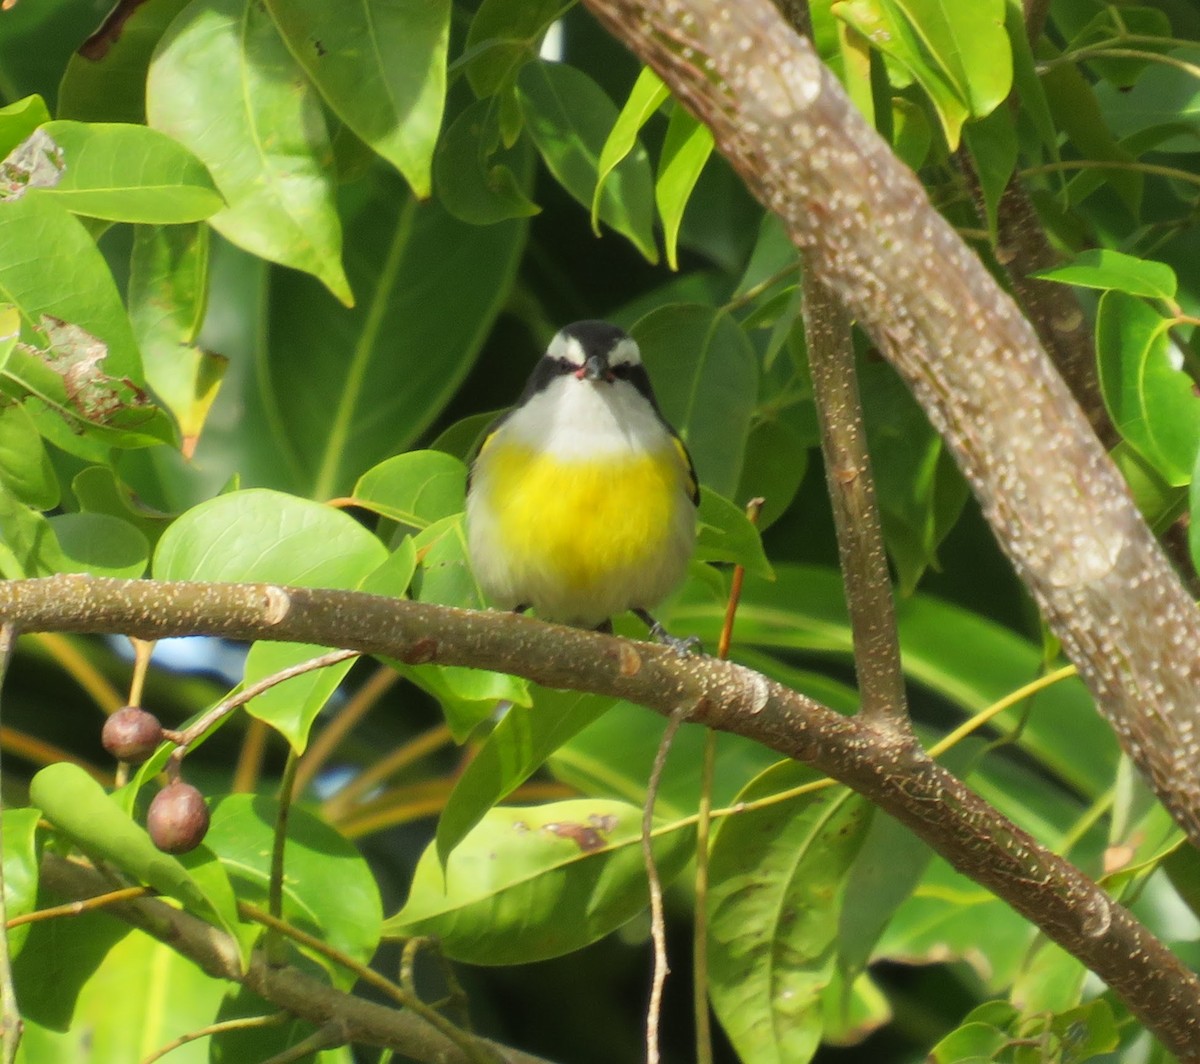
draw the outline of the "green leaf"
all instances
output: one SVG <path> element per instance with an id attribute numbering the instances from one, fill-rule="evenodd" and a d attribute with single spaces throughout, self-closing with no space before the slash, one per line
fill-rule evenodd
<path id="1" fill-rule="evenodd" d="M 283 887 L 283 918 L 333 948 L 365 964 L 372 959 L 378 944 L 383 916 L 378 885 L 359 851 L 335 830 L 304 809 L 293 804 L 288 814 Z M 244 900 L 260 906 L 266 904 L 278 801 L 262 796 L 239 794 L 222 797 L 214 803 L 206 844 L 215 853 Z M 346 990 L 355 983 L 357 976 L 319 953 L 311 955 L 328 970 L 334 985 Z"/>
<path id="2" fill-rule="evenodd" d="M 407 904 L 383 926 L 387 936 L 437 935 L 446 956 L 468 963 L 488 965 L 522 963 L 558 956 L 582 948 L 621 926 L 647 905 L 647 890 L 640 846 L 641 808 L 613 801 L 581 799 L 522 809 L 498 808 L 491 810 L 450 855 L 444 874 L 434 845 L 429 845 L 418 863 Z M 682 870 L 693 848 L 693 832 L 681 828 L 654 839 L 655 858 L 664 885 Z"/>
<path id="3" fill-rule="evenodd" d="M 51 510 L 60 501 L 60 488 L 56 474 L 35 423 L 22 404 L 0 405 L 0 482 L 17 500 L 39 510 Z"/>
<path id="4" fill-rule="evenodd" d="M 438 855 L 443 864 L 454 849 L 487 812 L 523 783 L 560 747 L 611 708 L 615 701 L 584 693 L 560 691 L 536 687 L 532 691 L 532 706 L 510 706 L 458 777 L 438 821 L 436 840 Z"/>
<path id="5" fill-rule="evenodd" d="M 967 5 L 951 0 L 894 0 L 895 9 L 906 17 L 934 62 L 954 86 L 961 98 L 967 102 L 971 115 L 979 119 L 988 115 L 1007 98 L 1012 85 L 1012 60 L 1010 43 L 1005 27 L 1005 0 L 982 0 Z"/>
<path id="6" fill-rule="evenodd" d="M 466 468 L 460 460 L 438 450 L 422 450 L 399 455 L 374 466 L 360 477 L 352 493 L 354 504 L 414 529 L 423 529 L 443 518 L 462 512 L 465 504 Z"/>
<path id="7" fill-rule="evenodd" d="M 1073 64 L 1058 64 L 1043 73 L 1042 81 L 1059 138 L 1064 132 L 1082 157 L 1090 160 L 1115 164 L 1110 170 L 1086 172 L 1072 179 L 1067 188 L 1069 205 L 1077 205 L 1103 185 L 1111 187 L 1132 214 L 1139 215 L 1144 181 L 1137 169 L 1134 155 L 1118 143 L 1099 104 L 1095 89 Z"/>
<path id="8" fill-rule="evenodd" d="M 43 437 L 65 450 L 95 461 L 108 460 L 111 447 L 144 447 L 163 442 L 175 443 L 175 430 L 168 417 L 130 377 L 111 374 L 110 349 L 102 340 L 79 325 L 45 314 L 32 334 L 33 342 L 15 345 L 0 373 L 0 390 L 14 398 L 26 398 L 25 407 Z M 129 321 L 122 316 L 126 329 Z"/>
<path id="9" fill-rule="evenodd" d="M 567 0 L 483 0 L 474 15 L 467 36 L 466 75 L 473 91 L 480 98 L 490 97 L 510 87 L 520 68 L 526 61 L 535 57 L 542 38 L 549 25 L 562 15 Z"/>
<path id="10" fill-rule="evenodd" d="M 135 878 L 180 901 L 187 910 L 237 937 L 240 933 L 235 898 L 229 882 L 204 847 L 190 852 L 186 867 L 181 860 L 159 850 L 142 827 L 134 822 L 84 769 L 68 762 L 58 762 L 40 770 L 30 783 L 30 798 L 46 818 L 85 852 L 111 862 Z"/>
<path id="11" fill-rule="evenodd" d="M 741 508 L 707 488 L 702 488 L 698 515 L 699 531 L 695 557 L 701 561 L 717 561 L 742 565 L 748 572 L 767 579 L 773 579 L 773 572 L 763 549 L 759 531 Z"/>
<path id="12" fill-rule="evenodd" d="M 91 466 L 79 472 L 71 482 L 71 490 L 81 512 L 107 514 L 118 518 L 140 530 L 150 544 L 155 545 L 169 523 L 168 515 L 152 511 L 139 501 L 132 490 L 118 479 L 112 469 L 106 466 Z"/>
<path id="13" fill-rule="evenodd" d="M 436 203 L 415 204 L 397 179 L 385 172 L 347 193 L 348 234 L 357 252 L 348 266 L 362 303 L 352 311 L 343 310 L 309 278 L 287 271 L 272 271 L 270 283 L 269 351 L 261 372 L 265 381 L 263 421 L 246 425 L 247 436 L 263 435 L 264 426 L 294 472 L 289 486 L 300 493 L 323 499 L 345 494 L 364 471 L 412 444 L 443 410 L 469 371 L 509 294 L 526 235 L 524 219 L 479 228 L 453 219 Z M 273 465 L 261 480 L 277 484 L 280 478 Z"/>
<path id="14" fill-rule="evenodd" d="M 104 373 L 111 378 L 127 378 L 138 384 L 142 378 L 140 360 L 130 324 L 106 262 L 81 222 L 46 197 L 27 196 L 0 204 L 0 299 L 17 307 L 27 329 L 41 326 L 46 315 L 79 327 L 107 345 L 102 364 Z"/>
<path id="15" fill-rule="evenodd" d="M 49 521 L 59 544 L 62 555 L 59 571 L 87 573 L 96 576 L 133 579 L 144 576 L 150 553 L 149 542 L 140 530 L 117 517 L 96 513 L 68 513 L 51 517 Z"/>
<path id="16" fill-rule="evenodd" d="M 154 577 L 161 580 L 250 581 L 305 587 L 351 588 L 386 560 L 387 552 L 381 543 L 348 514 L 326 506 L 265 489 L 250 489 L 223 495 L 192 508 L 175 521 L 160 540 L 154 558 Z"/>
<path id="17" fill-rule="evenodd" d="M 183 455 L 191 457 L 223 378 L 228 360 L 197 347 L 195 341 L 204 318 L 208 297 L 209 230 L 206 225 L 185 226 L 140 226 L 135 229 L 128 293 L 129 313 L 142 353 L 148 383 L 173 414 L 181 430 Z"/>
<path id="18" fill-rule="evenodd" d="M 159 541 L 154 558 L 154 572 L 157 579 L 267 582 L 296 586 L 354 589 L 388 560 L 388 553 L 380 541 L 345 512 L 273 491 L 254 489 L 223 495 L 191 509 L 172 524 Z M 313 721 L 351 665 L 349 661 L 280 682 L 247 704 L 247 711 L 280 731 L 298 752 L 303 751 Z M 322 653 L 326 648 L 297 644 L 276 644 L 256 643 L 247 658 L 244 682 L 249 684 Z"/>
<path id="19" fill-rule="evenodd" d="M 917 889 L 895 912 L 873 954 L 873 961 L 890 960 L 907 964 L 926 964 L 965 961 L 992 992 L 1010 987 L 1026 956 L 1036 929 L 990 892 L 954 871 L 944 860 L 935 856 Z"/>
<path id="20" fill-rule="evenodd" d="M 758 388 L 758 369 L 754 351 L 740 328 L 724 313 L 710 306 L 679 304 L 660 307 L 639 320 L 632 330 L 656 389 L 664 415 L 688 444 L 700 481 L 728 498 L 736 490 L 743 467 L 744 449 Z"/>
<path id="21" fill-rule="evenodd" d="M 638 134 L 644 125 L 670 95 L 666 86 L 652 69 L 643 67 L 601 150 L 597 166 L 596 187 L 591 200 L 591 218 L 593 230 L 599 234 L 599 219 L 603 188 L 614 168 L 639 147 Z"/>
<path id="22" fill-rule="evenodd" d="M 1038 272 L 1030 275 L 1042 279 L 1096 289 L 1117 290 L 1130 295 L 1169 300 L 1175 300 L 1178 286 L 1175 271 L 1165 263 L 1143 259 L 1108 249 L 1092 249 L 1078 254 L 1067 264 Z"/>
<path id="23" fill-rule="evenodd" d="M 678 104 L 672 112 L 659 163 L 655 189 L 655 200 L 663 226 L 665 248 L 670 269 L 678 269 L 677 244 L 679 230 L 688 201 L 714 146 L 712 131 Z"/>
<path id="24" fill-rule="evenodd" d="M 1173 349 L 1168 330 L 1171 323 L 1141 299 L 1113 289 L 1102 297 L 1097 315 L 1096 338 L 1102 392 L 1111 419 L 1123 438 L 1160 472 L 1169 484 L 1181 485 L 1189 482 L 1200 443 L 1200 399 L 1196 396 L 1191 378 L 1173 363 Z"/>
<path id="25" fill-rule="evenodd" d="M 847 875 L 869 826 L 871 805 L 853 793 L 840 787 L 803 795 L 722 820 L 714 838 L 709 866 L 710 890 L 709 956 L 711 995 L 715 1012 L 743 1060 L 784 1063 L 809 1061 L 820 1043 L 822 1023 L 820 999 L 835 973 L 838 916 Z M 750 802 L 819 779 L 819 775 L 790 761 L 769 768 L 738 795 L 738 802 Z"/>
<path id="26" fill-rule="evenodd" d="M 1037 62 L 1028 39 L 1025 18 L 1025 8 L 1020 0 L 1006 0 L 1006 26 L 1012 52 L 1014 85 L 1021 112 L 1031 122 L 1043 149 L 1054 160 L 1058 162 L 1060 155 L 1057 130 L 1047 96 L 1046 88 L 1038 71 Z"/>
<path id="27" fill-rule="evenodd" d="M 18 145 L 24 141 L 40 126 L 50 120 L 50 115 L 43 98 L 35 94 L 26 97 L 0 109 L 0 159 L 4 158 Z"/>
<path id="28" fill-rule="evenodd" d="M 130 124 L 54 121 L 40 127 L 62 150 L 65 165 L 62 176 L 54 187 L 35 190 L 33 194 L 53 198 L 72 213 L 114 221 L 166 224 L 200 221 L 220 210 L 224 203 L 204 165 L 181 144 L 157 130 Z"/>
<path id="29" fill-rule="evenodd" d="M 0 572 L 7 580 L 51 575 L 59 571 L 62 554 L 48 520 L 38 511 L 23 505 L 0 483 Z"/>
<path id="30" fill-rule="evenodd" d="M 513 218 L 529 217 L 540 212 L 540 207 L 527 196 L 532 170 L 532 150 L 527 140 L 523 140 L 508 151 L 498 151 L 500 143 L 499 110 L 494 101 L 486 99 L 473 102 L 462 111 L 439 140 L 434 159 L 434 185 L 439 201 L 455 218 L 473 225 L 487 225 Z"/>
<path id="31" fill-rule="evenodd" d="M 523 68 L 518 77 L 519 97 L 527 128 L 552 175 L 578 203 L 589 208 L 598 177 L 600 156 L 608 135 L 618 117 L 617 109 L 601 88 L 580 70 L 564 64 L 532 61 Z M 611 171 L 601 193 L 600 219 L 628 238 L 650 263 L 657 262 L 658 255 L 653 232 L 653 182 L 646 150 L 637 148 Z"/>
<path id="32" fill-rule="evenodd" d="M 175 949 L 109 916 L 85 917 L 50 922 L 57 926 L 40 940 L 42 970 L 35 972 L 32 962 L 21 976 L 38 976 L 40 998 L 63 997 L 66 1015 L 58 1017 L 58 1031 L 49 1026 L 57 1018 L 38 1001 L 36 1021 L 24 1011 L 32 981 L 26 977 L 18 984 L 25 1026 L 21 1048 L 26 1062 L 42 1064 L 72 1064 L 79 1061 L 133 1061 L 145 1059 L 185 1033 L 205 1028 L 214 1021 L 228 984 L 214 978 Z M 206 1038 L 171 1051 L 178 1064 L 207 1064 Z"/>
<path id="33" fill-rule="evenodd" d="M 1007 108 L 999 107 L 985 118 L 969 122 L 964 126 L 963 135 L 974 162 L 984 200 L 988 229 L 994 243 L 996 239 L 997 214 L 1000 198 L 1012 177 L 1018 158 L 1017 136 L 1012 113 Z"/>
<path id="34" fill-rule="evenodd" d="M 902 595 L 910 595 L 928 566 L 936 565 L 939 545 L 955 524 L 969 493 L 944 444 L 904 384 L 887 365 L 867 363 L 859 369 L 867 431 L 886 545 L 895 565 Z"/>
<path id="35" fill-rule="evenodd" d="M 952 149 L 957 147 L 963 122 L 972 112 L 963 83 L 955 81 L 954 74 L 930 59 L 917 31 L 897 0 L 840 0 L 832 5 L 832 11 L 861 34 L 884 55 L 899 64 L 928 94 L 940 119 L 947 142 Z"/>
<path id="36" fill-rule="evenodd" d="M 745 457 L 741 476 L 734 498 L 747 501 L 762 497 L 764 503 L 756 525 L 760 532 L 775 522 L 790 506 L 797 494 L 808 467 L 809 443 L 793 417 L 763 417 L 755 421 L 747 439 Z"/>
<path id="37" fill-rule="evenodd" d="M 1161 150 L 1176 153 L 1194 153 L 1200 150 L 1200 91 L 1195 74 L 1179 64 L 1200 64 L 1200 49 L 1193 44 L 1171 50 L 1168 55 L 1176 64 L 1152 63 L 1129 90 L 1106 84 L 1096 86 L 1096 97 L 1110 128 L 1117 137 L 1122 138 L 1161 126 L 1173 127 L 1181 131 L 1159 146 Z"/>
<path id="38" fill-rule="evenodd" d="M 446 61 L 452 5 L 449 0 L 363 0 L 331 6 L 323 0 L 266 0 L 267 6 L 289 48 L 335 114 L 363 140 L 404 175 L 419 198 L 429 196 L 430 168 L 442 116 L 446 87 Z"/>
<path id="39" fill-rule="evenodd" d="M 928 1058 L 931 1064 L 983 1064 L 996 1059 L 999 1053 L 1011 1044 L 1013 1036 L 1006 1031 L 984 1023 L 973 1022 L 965 1024 L 943 1038 L 933 1047 Z"/>
<path id="40" fill-rule="evenodd" d="M 124 19 L 118 36 L 105 38 L 102 45 L 90 41 L 71 55 L 59 86 L 57 112 L 58 118 L 92 122 L 145 123 L 146 79 L 153 51 L 169 24 L 186 6 L 189 0 L 144 0 L 135 7 L 122 9 Z"/>
<path id="41" fill-rule="evenodd" d="M 2 815 L 3 849 L 3 892 L 5 917 L 9 920 L 34 911 L 37 905 L 39 874 L 39 854 L 35 831 L 42 812 L 35 808 L 5 809 Z M 29 934 L 29 924 L 7 930 L 9 955 L 15 957 L 19 954 Z"/>
<path id="42" fill-rule="evenodd" d="M 245 0 L 194 0 L 172 23 L 154 52 L 146 87 L 149 124 L 179 140 L 204 162 L 229 206 L 211 217 L 210 224 L 231 242 L 263 258 L 313 274 L 346 306 L 354 301 L 341 261 L 342 235 L 334 199 L 334 173 L 331 147 L 318 96 L 285 46 L 264 8 Z M 213 77 L 213 71 L 224 71 L 229 76 Z"/>
<path id="43" fill-rule="evenodd" d="M 892 98 L 892 146 L 897 156 L 915 171 L 920 169 L 928 157 L 932 143 L 933 133 L 924 109 L 906 98 L 897 96 Z"/>
<path id="44" fill-rule="evenodd" d="M 464 741 L 479 724 L 493 714 L 497 701 L 509 701 L 530 704 L 527 681 L 501 673 L 455 666 L 412 666 L 393 664 L 441 702 L 449 726 L 456 740 Z M 485 599 L 469 565 L 463 513 L 455 513 L 428 526 L 414 540 L 421 564 L 414 582 L 414 597 L 420 601 L 477 609 L 485 608 Z"/>

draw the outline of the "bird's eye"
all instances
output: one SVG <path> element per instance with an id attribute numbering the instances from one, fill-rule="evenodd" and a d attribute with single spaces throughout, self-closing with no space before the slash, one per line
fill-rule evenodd
<path id="1" fill-rule="evenodd" d="M 621 363 L 611 367 L 610 373 L 617 379 L 624 380 L 630 379 L 632 372 L 632 364 L 628 363 Z"/>

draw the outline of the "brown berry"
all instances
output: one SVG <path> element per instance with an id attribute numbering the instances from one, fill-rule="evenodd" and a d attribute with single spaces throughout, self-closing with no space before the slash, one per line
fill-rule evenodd
<path id="1" fill-rule="evenodd" d="M 163 729 L 155 715 L 140 708 L 126 705 L 108 717 L 102 731 L 102 744 L 107 751 L 121 761 L 133 764 L 139 764 L 147 759 L 163 740 Z"/>
<path id="2" fill-rule="evenodd" d="M 199 845 L 208 830 L 210 819 L 209 811 L 201 793 L 192 785 L 176 780 L 164 787 L 153 799 L 148 810 L 147 829 L 154 844 L 163 852 L 175 854 L 186 853 Z"/>

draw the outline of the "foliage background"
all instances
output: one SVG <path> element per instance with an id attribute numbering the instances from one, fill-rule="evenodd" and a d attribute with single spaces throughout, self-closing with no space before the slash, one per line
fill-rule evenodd
<path id="1" fill-rule="evenodd" d="M 667 415 L 684 431 L 706 487 L 737 504 L 764 494 L 766 564 L 734 513 L 709 499 L 703 557 L 751 569 L 735 656 L 843 710 L 854 707 L 848 638 L 807 375 L 793 249 L 687 120 L 580 8 L 523 3 L 400 6 L 374 33 L 385 61 L 324 76 L 322 59 L 353 50 L 355 21 L 310 4 L 146 0 L 101 59 L 74 54 L 106 14 L 94 3 L 21 0 L 0 19 L 0 140 L 5 152 L 47 120 L 144 123 L 175 138 L 200 160 L 101 127 L 47 126 L 69 159 L 59 186 L 0 201 L 0 294 L 22 343 L 46 349 L 35 330 L 50 313 L 108 342 L 107 377 L 50 376 L 8 338 L 0 444 L 2 570 L 7 578 L 66 570 L 141 575 L 186 579 L 278 579 L 479 605 L 456 540 L 462 469 L 432 454 L 388 464 L 389 455 L 427 446 L 464 458 L 488 417 L 509 402 L 558 325 L 601 316 L 635 329 Z M 1187 508 L 1200 424 L 1188 371 L 1194 369 L 1197 13 L 1190 5 L 1056 0 L 1032 53 L 1022 47 L 1019 6 L 987 5 L 989 25 L 965 25 L 934 5 L 811 4 L 817 46 L 985 259 L 995 218 L 975 211 L 961 166 L 977 166 L 989 210 L 1017 168 L 1098 332 L 1098 368 L 1122 463 L 1151 522 L 1166 531 Z M 743 1059 L 917 1059 L 941 1040 L 940 1060 L 1009 1053 L 1018 1034 L 1075 1038 L 1063 1059 L 1163 1059 L 1079 965 L 897 828 L 837 792 L 727 819 L 714 845 L 713 1001 Z M 633 707 L 536 690 L 487 674 L 358 666 L 335 696 L 336 676 L 259 701 L 185 762 L 218 811 L 208 843 L 243 898 L 263 894 L 264 870 L 241 852 L 272 822 L 271 810 L 230 792 L 276 793 L 289 739 L 302 750 L 317 715 L 298 837 L 290 851 L 294 915 L 351 956 L 371 957 L 379 929 L 372 883 L 389 917 L 401 907 L 439 810 L 443 848 L 509 788 L 524 800 L 640 802 L 662 722 Z M 932 740 L 1052 667 L 1056 652 L 916 403 L 861 341 L 861 374 L 889 549 L 901 591 L 901 632 L 915 718 Z M 1180 836 L 1132 777 L 1080 686 L 1067 680 L 1019 704 L 951 753 L 951 765 L 1014 820 L 1097 876 L 1167 940 L 1194 939 L 1195 864 L 1175 849 Z M 638 1054 L 648 965 L 639 868 L 631 861 L 605 899 L 616 916 L 575 929 L 548 910 L 532 929 L 490 903 L 420 927 L 444 936 L 483 1032 L 559 1060 L 630 1060 Z M 85 1037 L 97 1059 L 132 1060 L 217 1016 L 257 1009 L 158 945 L 102 916 L 33 926 L 16 961 L 30 1061 L 76 1059 Z M 34 770 L 68 755 L 105 772 L 97 712 L 124 703 L 129 659 L 119 643 L 33 636 L 23 641 L 5 698 L 6 881 L 30 870 L 46 837 L 23 810 Z M 239 650 L 208 647 L 185 667 L 182 648 L 149 672 L 144 702 L 177 727 L 243 677 Z M 723 737 L 714 802 L 776 792 L 805 780 L 766 751 Z M 668 1059 L 690 1059 L 688 876 L 671 891 L 673 975 L 664 1026 Z M 714 644 L 729 572 L 698 564 L 669 622 Z M 70 828 L 71 806 L 96 800 L 78 775 L 43 776 L 34 802 L 67 838 L 109 846 L 121 826 Z M 694 810 L 700 735 L 683 730 L 658 805 L 667 824 Z M 623 133 L 641 137 L 605 184 L 599 238 L 588 221 L 597 174 Z M 738 895 L 736 871 L 749 866 L 778 893 L 773 911 Z M 318 738 L 353 706 L 372 710 L 332 754 Z M 562 66 L 535 59 L 544 29 L 561 15 Z M 857 845 L 845 853 L 813 826 L 844 814 Z M 864 42 L 885 21 L 910 28 L 886 56 Z M 297 655 L 257 646 L 246 675 L 264 675 Z M 265 1059 L 269 1051 L 220 1038 L 210 1050 L 219 1059 Z M 49 338 L 68 366 L 87 363 L 87 338 Z M 387 123 L 388 98 L 419 99 L 401 136 Z M 520 874 L 547 883 L 557 857 L 529 857 Z M 496 698 L 523 704 L 487 739 Z M 689 842 L 674 836 L 663 864 L 682 872 Z M 368 867 L 320 825 L 323 818 L 362 847 Z M 31 875 L 9 912 L 41 906 Z M 582 949 L 545 961 L 545 934 Z M 790 903 L 818 915 L 808 927 L 779 917 Z M 143 405 L 133 387 L 148 384 L 170 417 Z M 365 774 L 383 752 L 396 772 L 384 781 Z M 421 987 L 436 998 L 443 976 L 430 962 Z M 797 1013 L 777 1005 L 781 985 L 806 1003 Z M 135 873 L 140 858 L 119 846 L 111 858 Z M 357 521 L 321 504 L 352 497 Z M 756 848 L 761 832 L 784 841 L 778 854 Z M 440 48 L 451 60 L 442 116 Z M 385 945 L 376 963 L 394 973 L 398 951 Z M 514 769 L 525 729 L 535 752 Z M 172 1056 L 208 1057 L 205 1039 Z"/>

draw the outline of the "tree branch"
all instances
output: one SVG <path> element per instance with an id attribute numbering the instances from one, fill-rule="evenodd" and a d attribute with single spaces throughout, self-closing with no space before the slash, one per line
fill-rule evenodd
<path id="1" fill-rule="evenodd" d="M 338 1044 L 351 1043 L 389 1047 L 413 1059 L 450 1064 L 470 1064 L 473 1059 L 447 1037 L 411 1011 L 393 1009 L 336 990 L 294 967 L 270 965 L 260 951 L 252 955 L 247 971 L 242 972 L 237 947 L 228 934 L 179 909 L 150 897 L 111 904 L 105 911 L 141 929 L 190 958 L 210 976 L 237 982 L 296 1016 L 310 1022 L 320 1029 L 331 1025 L 339 1034 Z M 51 893 L 73 898 L 88 897 L 111 890 L 111 881 L 99 871 L 48 852 L 43 855 L 40 871 L 41 884 Z M 482 1039 L 507 1064 L 549 1064 L 544 1059 Z"/>
<path id="2" fill-rule="evenodd" d="M 684 704 L 695 706 L 690 719 L 758 741 L 841 780 L 903 822 L 960 871 L 992 890 L 1090 968 L 1120 996 L 1140 1021 L 1183 1061 L 1200 1061 L 1200 980 L 1127 911 L 1078 870 L 1006 820 L 926 755 L 909 735 L 875 729 L 862 719 L 845 717 L 746 668 L 710 657 L 680 657 L 672 649 L 544 623 L 510 614 L 476 612 L 349 592 L 253 585 L 163 583 L 66 576 L 0 583 L 0 619 L 26 631 L 122 632 L 146 638 L 201 634 L 342 646 L 415 664 L 435 662 L 509 671 L 548 686 L 606 694 L 639 703 L 667 716 Z"/>
<path id="3" fill-rule="evenodd" d="M 921 185 L 856 111 L 837 82 L 766 0 L 584 0 L 601 22 L 662 77 L 677 97 L 714 131 L 716 144 L 761 202 L 780 216 L 811 270 L 837 293 L 908 384 L 955 456 L 996 535 L 1127 751 L 1194 843 L 1200 842 L 1200 615 L 1135 506 L 1124 484 L 1023 315 L 933 206 Z"/>
<path id="4" fill-rule="evenodd" d="M 906 697 L 890 577 L 875 492 L 856 374 L 850 319 L 834 293 L 806 269 L 803 278 L 805 330 L 823 453 L 854 644 L 854 659 L 863 715 L 876 725 L 908 729 Z"/>

